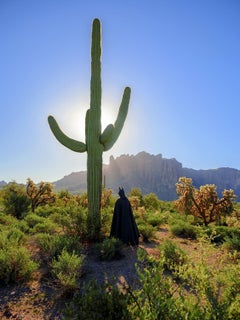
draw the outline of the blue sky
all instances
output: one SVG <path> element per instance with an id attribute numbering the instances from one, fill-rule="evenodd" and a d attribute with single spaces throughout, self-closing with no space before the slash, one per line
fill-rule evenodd
<path id="1" fill-rule="evenodd" d="M 197 169 L 206 169 L 222 167 L 231 167 L 240 169 L 240 134 L 239 130 L 240 108 L 240 0 L 123 0 L 119 1 L 109 0 L 0 0 L 0 134 L 1 138 L 0 171 L 0 180 L 23 182 L 29 177 L 36 181 L 55 181 L 72 172 L 86 170 L 86 154 L 75 153 L 61 145 L 53 136 L 48 126 L 47 119 L 49 114 L 54 115 L 62 129 L 73 138 L 84 141 L 84 125 L 85 113 L 89 106 L 90 60 L 90 46 L 91 26 L 93 18 L 99 18 L 102 23 L 102 96 L 103 128 L 115 120 L 124 87 L 129 85 L 132 90 L 129 112 L 122 133 L 112 149 L 104 154 L 104 163 L 108 163 L 110 155 L 116 157 L 122 154 L 136 154 L 143 150 L 152 154 L 161 154 L 166 158 L 175 158 L 186 167 Z"/>

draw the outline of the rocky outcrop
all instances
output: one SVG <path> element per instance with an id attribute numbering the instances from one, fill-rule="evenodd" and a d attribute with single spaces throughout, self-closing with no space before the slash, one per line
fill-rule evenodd
<path id="1" fill-rule="evenodd" d="M 175 184 L 182 175 L 193 179 L 193 185 L 197 187 L 207 184 L 215 184 L 220 195 L 224 189 L 233 189 L 240 200 L 240 170 L 229 168 L 224 168 L 204 170 L 196 170 L 187 168 L 183 168 L 181 163 L 174 158 L 170 159 L 163 158 L 161 154 L 153 155 L 146 152 L 141 152 L 136 155 L 121 155 L 115 159 L 112 155 L 110 158 L 109 165 L 103 165 L 103 174 L 105 186 L 112 189 L 116 194 L 119 186 L 124 187 L 127 193 L 133 188 L 140 188 L 143 194 L 154 193 L 162 200 L 173 200 L 177 198 Z M 66 189 L 72 192 L 81 192 L 86 191 L 86 172 L 74 172 L 53 184 L 56 190 Z"/>

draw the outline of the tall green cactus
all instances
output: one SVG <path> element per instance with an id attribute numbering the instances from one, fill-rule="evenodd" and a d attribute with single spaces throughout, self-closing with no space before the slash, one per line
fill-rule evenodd
<path id="1" fill-rule="evenodd" d="M 99 19 L 94 19 L 92 27 L 91 65 L 90 102 L 90 109 L 87 110 L 85 120 L 85 143 L 72 139 L 65 135 L 59 127 L 54 117 L 50 116 L 48 118 L 49 125 L 53 133 L 58 141 L 68 148 L 76 152 L 87 152 L 87 179 L 88 201 L 88 231 L 90 239 L 94 239 L 98 238 L 101 225 L 100 214 L 102 187 L 102 157 L 103 151 L 107 151 L 114 145 L 120 134 L 124 124 L 127 115 L 131 91 L 129 87 L 125 88 L 115 124 L 109 124 L 102 133 L 101 130 L 101 25 Z"/>

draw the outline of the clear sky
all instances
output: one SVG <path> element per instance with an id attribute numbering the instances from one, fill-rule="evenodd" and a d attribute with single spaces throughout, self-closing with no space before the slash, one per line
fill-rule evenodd
<path id="1" fill-rule="evenodd" d="M 166 158 L 176 158 L 185 167 L 197 169 L 206 169 L 224 167 L 240 168 L 240 0 L 54 0 L 0 0 L 0 180 L 23 182 L 29 177 L 36 182 L 45 181 L 55 181 L 72 172 L 86 170 L 86 153 L 75 153 L 61 145 L 55 138 L 48 127 L 47 118 L 49 114 L 53 114 L 63 131 L 73 138 L 84 141 L 84 125 L 85 113 L 89 106 L 90 88 L 90 46 L 91 26 L 93 18 L 99 18 L 102 23 L 103 50 L 102 59 L 102 96 L 103 128 L 115 120 L 124 87 L 129 85 L 132 90 L 129 112 L 122 133 L 112 149 L 104 154 L 104 163 L 108 164 L 110 155 L 116 157 L 122 154 L 136 154 L 143 150 L 152 154 L 161 154 Z"/>

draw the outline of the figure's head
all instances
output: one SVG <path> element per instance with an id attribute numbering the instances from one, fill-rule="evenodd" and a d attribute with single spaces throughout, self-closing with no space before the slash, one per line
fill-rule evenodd
<path id="1" fill-rule="evenodd" d="M 120 197 L 121 198 L 125 198 L 126 197 L 125 194 L 124 189 L 120 187 L 119 188 L 119 192 L 118 193 Z"/>

